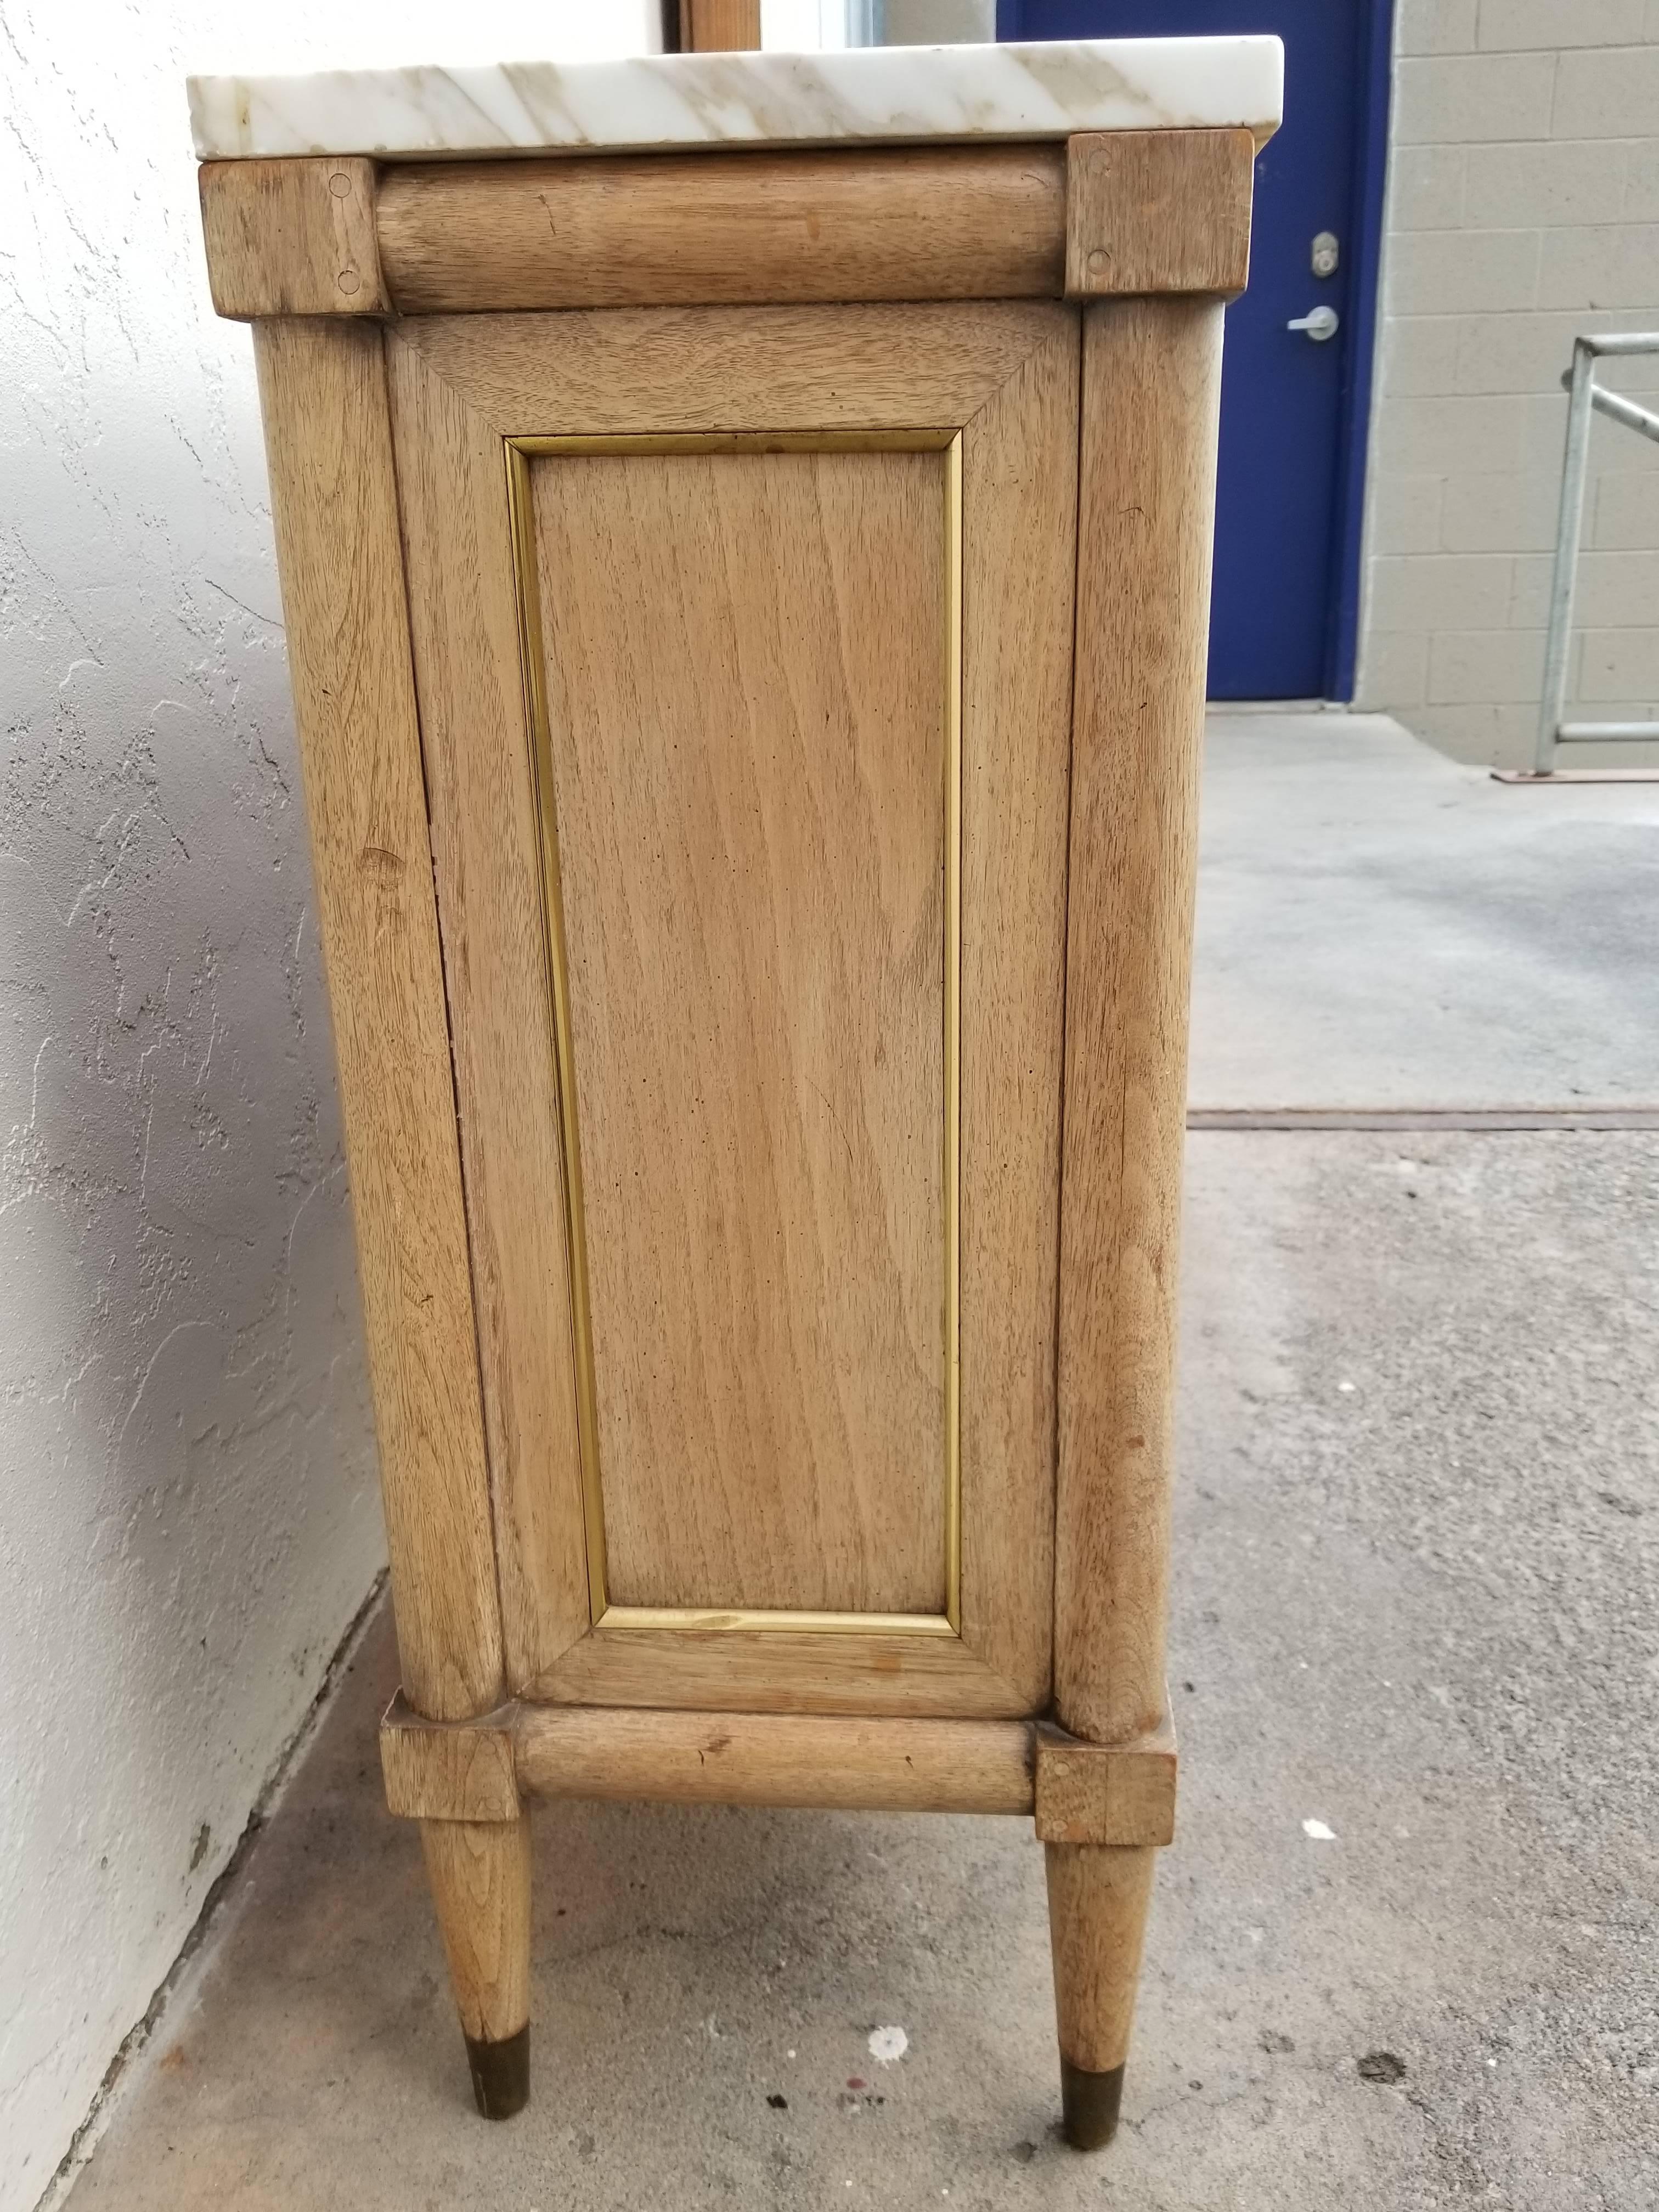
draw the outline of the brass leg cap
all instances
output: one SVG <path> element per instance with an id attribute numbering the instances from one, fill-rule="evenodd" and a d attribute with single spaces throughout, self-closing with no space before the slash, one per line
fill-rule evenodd
<path id="1" fill-rule="evenodd" d="M 523 2110 L 529 2097 L 529 2029 L 527 2026 L 501 2041 L 465 2039 L 477 2112 L 489 2120 L 507 2120 Z"/>
<path id="2" fill-rule="evenodd" d="M 1067 2142 L 1080 2152 L 1102 2148 L 1111 2142 L 1118 2124 L 1125 2068 L 1121 2063 L 1109 2071 L 1093 2072 L 1075 2066 L 1061 2057 L 1063 2130 Z"/>

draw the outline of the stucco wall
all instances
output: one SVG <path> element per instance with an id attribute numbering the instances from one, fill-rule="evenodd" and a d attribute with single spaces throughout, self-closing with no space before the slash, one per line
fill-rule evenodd
<path id="1" fill-rule="evenodd" d="M 1466 758 L 1521 765 L 1534 744 L 1566 411 L 1559 382 L 1577 331 L 1659 327 L 1659 0 L 1400 0 L 1377 380 L 1368 486 L 1366 585 L 1358 694 Z M 1659 447 L 1598 420 L 1593 449 L 1569 698 L 1595 720 L 1659 716 Z M 1608 364 L 1603 380 L 1633 392 L 1659 389 L 1659 362 Z M 1632 765 L 1630 750 L 1597 749 L 1578 757 Z"/>
<path id="2" fill-rule="evenodd" d="M 186 67 L 435 57 L 639 43 L 647 9 L 563 4 L 453 9 L 359 0 L 346 26 L 323 0 L 284 4 L 277 49 L 257 12 L 230 0 L 0 0 L 0 2212 L 36 2204 L 116 2052 L 169 1967 L 380 1563 L 382 1546 L 327 1017 L 319 977 L 248 338 L 210 313 L 181 78 Z"/>

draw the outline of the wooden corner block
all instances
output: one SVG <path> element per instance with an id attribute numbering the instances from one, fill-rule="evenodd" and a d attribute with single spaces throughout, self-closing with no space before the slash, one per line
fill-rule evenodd
<path id="1" fill-rule="evenodd" d="M 224 161 L 201 165 L 199 187 L 211 294 L 218 314 L 243 320 L 269 316 L 349 315 L 388 316 L 395 312 L 380 267 L 376 234 L 376 163 L 362 156 Z"/>
<path id="2" fill-rule="evenodd" d="M 398 1691 L 381 1720 L 380 1740 L 388 1806 L 393 1814 L 412 1818 L 489 1822 L 517 1820 L 521 1809 L 514 1763 L 514 1709 L 508 1705 L 467 1722 L 428 1722 L 412 1711 Z"/>
<path id="3" fill-rule="evenodd" d="M 1066 294 L 1073 298 L 1169 293 L 1237 294 L 1248 282 L 1255 143 L 1249 130 L 1203 129 L 1078 134 L 1067 140 Z"/>
<path id="4" fill-rule="evenodd" d="M 1132 1846 L 1167 1845 L 1174 1836 L 1177 1759 L 1173 1726 L 1167 1719 L 1158 1734 L 1121 1745 L 1092 1745 L 1047 1725 L 1037 1729 L 1035 1789 L 1036 1832 L 1042 1842 Z"/>

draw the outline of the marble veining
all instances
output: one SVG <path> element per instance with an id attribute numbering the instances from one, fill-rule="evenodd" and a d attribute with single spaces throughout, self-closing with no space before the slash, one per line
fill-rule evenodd
<path id="1" fill-rule="evenodd" d="M 1277 126 L 1281 113 L 1282 46 L 1274 36 L 1230 36 L 846 50 L 801 54 L 757 52 L 657 56 L 584 64 L 532 62 L 451 69 L 427 66 L 278 76 L 202 76 L 188 81 L 197 155 L 207 159 L 355 154 L 405 158 L 581 150 L 826 144 L 843 142 L 1059 138 L 1077 131 L 1178 127 L 1249 127 L 1261 143 Z"/>

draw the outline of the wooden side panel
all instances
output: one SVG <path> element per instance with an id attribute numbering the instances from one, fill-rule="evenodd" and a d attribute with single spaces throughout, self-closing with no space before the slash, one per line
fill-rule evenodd
<path id="1" fill-rule="evenodd" d="M 206 162 L 198 173 L 211 294 L 216 313 L 231 319 L 290 315 L 386 316 L 394 311 L 381 274 L 376 230 L 376 168 L 371 160 L 349 156 L 326 159 L 280 159 Z"/>
<path id="2" fill-rule="evenodd" d="M 580 1601 L 573 1568 L 564 1611 L 530 1522 L 546 1468 L 516 1481 L 513 1446 L 494 1461 L 513 1687 L 558 1705 L 1012 1717 L 1042 1709 L 1050 1684 L 1057 1089 L 1078 313 L 1048 305 L 676 311 L 444 319 L 403 325 L 391 341 L 401 431 L 422 378 L 447 388 L 420 399 L 428 450 L 404 485 L 417 631 L 431 577 L 471 567 L 481 581 L 446 580 L 437 603 L 452 659 L 427 705 L 434 805 L 446 772 L 476 860 L 441 836 L 440 872 L 476 1258 L 487 1212 L 501 1255 L 528 1249 L 524 1226 L 539 1209 L 560 1243 L 556 1101 L 534 1085 L 549 984 L 538 927 L 541 882 L 514 817 L 508 750 L 456 738 L 447 769 L 438 757 L 446 715 L 460 732 L 508 724 L 520 671 L 489 564 L 505 562 L 509 532 L 501 437 L 675 435 L 726 428 L 797 433 L 961 429 L 964 496 L 962 1030 L 962 1634 L 903 1632 L 891 1624 L 702 1630 L 632 1621 L 564 1641 Z M 547 1415 L 514 1413 L 517 1437 L 544 1439 L 575 1395 L 565 1368 L 569 1320 L 559 1269 L 526 1268 L 511 1296 L 480 1272 L 480 1330 L 488 1363 L 519 1363 L 514 1393 L 544 1355 Z M 483 957 L 514 969 L 491 984 L 518 1011 L 494 1026 L 468 977 Z M 568 1487 L 547 1504 L 553 1545 L 574 1562 L 581 1535 Z M 497 913 L 489 938 L 459 907 L 477 885 Z M 880 466 L 936 467 L 934 455 L 876 454 Z M 715 651 L 705 656 L 714 692 L 732 682 Z M 527 1628 L 516 1643 L 514 1588 L 526 1595 Z M 633 451 L 614 464 L 627 477 L 647 457 Z"/>
<path id="3" fill-rule="evenodd" d="M 449 998 L 497 1534 L 507 1677 L 515 1691 L 532 1681 L 589 1624 L 568 1267 L 560 1204 L 562 1157 L 536 790 L 525 698 L 501 438 L 395 337 L 387 345 L 415 652 Z"/>
<path id="4" fill-rule="evenodd" d="M 1027 1723 L 653 1711 L 526 1710 L 518 1722 L 518 1773 L 526 1790 L 539 1796 L 632 1799 L 818 1808 L 1025 1814 L 1033 1809 L 1033 1729 Z"/>
<path id="5" fill-rule="evenodd" d="M 933 451 L 550 456 L 532 466 L 547 697 L 579 1115 L 609 1601 L 623 1606 L 941 1613 L 945 1602 L 944 1066 L 946 456 Z"/>
<path id="6" fill-rule="evenodd" d="M 848 430 L 880 426 L 961 426 L 988 402 L 1067 311 L 1053 302 L 977 305 L 623 309 L 543 315 L 445 316 L 412 319 L 398 334 L 501 434 Z"/>
<path id="7" fill-rule="evenodd" d="M 494 1706 L 502 1690 L 501 1633 L 447 1034 L 410 653 L 380 334 L 374 325 L 295 321 L 259 325 L 256 343 L 284 608 L 345 1127 L 404 1683 L 416 1709 L 435 1718 L 459 1717 Z"/>
<path id="8" fill-rule="evenodd" d="M 1074 297 L 1188 292 L 1235 295 L 1248 282 L 1255 149 L 1252 132 L 1241 129 L 1077 134 L 1067 141 L 1066 292 Z"/>
<path id="9" fill-rule="evenodd" d="M 1107 1743 L 1152 1733 L 1163 1717 L 1179 1192 L 1183 1129 L 1198 757 L 1202 726 L 1223 308 L 1218 301 L 1139 300 L 1092 307 L 1085 314 L 1076 684 L 1072 781 L 1060 1323 L 1059 1458 L 1054 1596 L 1056 1717 L 1071 1734 Z"/>
<path id="10" fill-rule="evenodd" d="M 1058 297 L 1063 289 L 1066 238 L 1066 150 L 1058 144 L 609 157 L 395 165 L 380 182 L 378 239 L 387 283 L 404 314 L 750 302 Z"/>
<path id="11" fill-rule="evenodd" d="M 963 1633 L 969 1644 L 1038 1711 L 1050 1687 L 1055 1431 L 1054 1379 L 1068 770 L 1076 511 L 1079 337 L 1077 313 L 1055 307 L 1045 340 L 963 432 L 964 515 L 963 969 L 961 1066 L 963 1474 Z"/>

